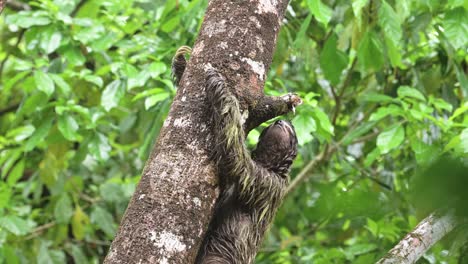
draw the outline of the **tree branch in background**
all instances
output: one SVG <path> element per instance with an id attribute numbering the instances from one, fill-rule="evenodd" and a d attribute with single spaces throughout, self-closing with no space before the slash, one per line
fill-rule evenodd
<path id="1" fill-rule="evenodd" d="M 4 0 L 0 0 L 0 6 L 5 5 L 5 1 L 6 2 L 6 6 L 11 9 L 17 11 L 27 10 L 31 10 L 31 8 L 28 4 L 18 1 L 10 0 L 6 1 Z"/>
<path id="2" fill-rule="evenodd" d="M 289 185 L 286 192 L 288 194 L 290 193 L 297 188 L 300 183 L 306 179 L 309 174 L 308 173 L 309 171 L 313 169 L 323 160 L 326 155 L 326 150 L 325 150 L 318 155 L 305 166 Z"/>
<path id="3" fill-rule="evenodd" d="M 5 114 L 16 110 L 19 106 L 19 104 L 15 104 L 11 105 L 3 109 L 0 109 L 0 116 L 4 115 Z"/>
<path id="4" fill-rule="evenodd" d="M 71 17 L 75 17 L 78 12 L 81 8 L 86 2 L 86 0 L 81 0 L 75 7 L 73 10 L 70 14 Z"/>
<path id="5" fill-rule="evenodd" d="M 382 258 L 375 264 L 406 264 L 415 263 L 422 255 L 447 234 L 454 229 L 457 224 L 455 216 L 451 213 L 440 215 L 437 213 L 432 213 L 418 224 L 414 230 L 409 233 L 392 249 Z"/>

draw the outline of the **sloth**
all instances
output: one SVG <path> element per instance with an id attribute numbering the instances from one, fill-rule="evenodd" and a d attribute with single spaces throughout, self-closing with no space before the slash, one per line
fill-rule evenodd
<path id="1" fill-rule="evenodd" d="M 293 126 L 289 121 L 281 120 L 275 122 L 262 131 L 256 148 L 251 153 L 246 149 L 244 127 L 238 100 L 225 85 L 224 78 L 212 68 L 206 71 L 206 82 L 205 86 L 211 118 L 214 146 L 211 156 L 215 162 L 219 176 L 221 188 L 221 192 L 215 207 L 214 215 L 197 256 L 195 263 L 200 264 L 244 264 L 253 263 L 264 236 L 276 213 L 283 199 L 288 182 L 288 174 L 292 163 L 297 154 L 297 137 Z M 184 54 L 189 50 L 183 47 L 178 50 L 173 60 L 173 78 L 179 83 L 186 63 Z M 288 101 L 291 110 L 302 102 L 299 97 L 295 96 Z"/>

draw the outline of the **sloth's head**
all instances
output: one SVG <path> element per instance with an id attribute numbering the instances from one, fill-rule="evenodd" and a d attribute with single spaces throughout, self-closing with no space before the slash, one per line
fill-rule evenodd
<path id="1" fill-rule="evenodd" d="M 252 154 L 254 160 L 263 166 L 281 175 L 285 176 L 288 172 L 293 161 L 297 154 L 297 137 L 293 126 L 289 121 L 279 120 L 274 123 L 263 130 L 259 138 L 259 141 L 256 148 Z"/>

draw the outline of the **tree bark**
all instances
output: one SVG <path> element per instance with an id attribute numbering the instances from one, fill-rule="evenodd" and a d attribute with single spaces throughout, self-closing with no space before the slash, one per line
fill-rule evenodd
<path id="1" fill-rule="evenodd" d="M 456 226 L 456 219 L 454 215 L 449 213 L 441 216 L 433 213 L 419 223 L 414 230 L 409 233 L 393 248 L 382 258 L 375 264 L 408 264 L 415 263 L 422 255 L 447 234 Z"/>
<path id="2" fill-rule="evenodd" d="M 263 88 L 267 71 L 270 66 L 275 45 L 280 26 L 288 1 L 284 0 L 210 0 L 200 32 L 173 103 L 155 146 L 143 171 L 141 180 L 130 202 L 123 218 L 118 232 L 104 263 L 193 263 L 212 215 L 215 202 L 219 192 L 213 162 L 209 159 L 212 137 L 205 99 L 205 73 L 208 68 L 213 67 L 226 78 L 227 85 L 239 98 L 246 122 L 244 126 L 247 130 L 274 116 L 288 112 L 284 102 L 271 100 L 263 96 Z"/>

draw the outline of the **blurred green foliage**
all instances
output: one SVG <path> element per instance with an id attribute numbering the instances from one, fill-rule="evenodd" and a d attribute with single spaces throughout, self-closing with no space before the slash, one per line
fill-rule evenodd
<path id="1" fill-rule="evenodd" d="M 431 1 L 399 0 L 293 0 L 288 8 L 266 87 L 268 94 L 280 94 L 290 91 L 298 92 L 306 101 L 293 118 L 301 146 L 290 177 L 303 173 L 309 178 L 287 197 L 257 259 L 258 263 L 372 263 L 387 251 L 427 213 L 423 194 L 413 201 L 412 175 L 443 155 L 465 163 L 468 155 L 468 53 L 468 4 L 462 0 Z M 208 1 L 90 0 L 40 0 L 9 3 L 0 18 L 0 227 L 0 263 L 98 263 L 103 259 L 138 180 L 145 161 L 169 108 L 175 91 L 170 79 L 170 58 L 180 45 L 193 45 Z M 464 243 L 438 243 L 420 263 L 456 263 Z M 448 181 L 447 186 L 455 185 L 449 176 L 452 166 L 432 174 L 429 188 Z M 301 171 L 320 154 L 324 156 L 310 172 Z M 249 135 L 249 143 L 255 143 L 258 130 Z M 464 170 L 455 167 L 461 178 Z"/>

